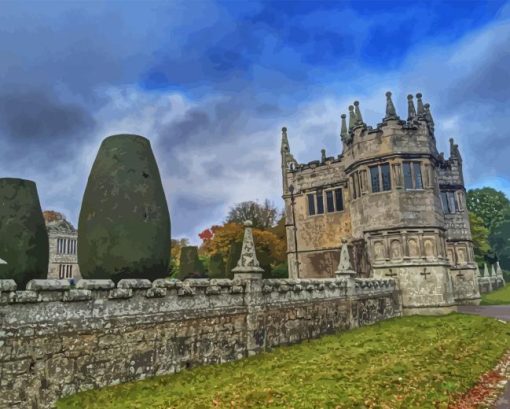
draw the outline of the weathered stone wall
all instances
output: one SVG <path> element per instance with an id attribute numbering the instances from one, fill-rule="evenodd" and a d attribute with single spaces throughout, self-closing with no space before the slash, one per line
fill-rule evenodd
<path id="1" fill-rule="evenodd" d="M 483 294 L 488 293 L 503 287 L 505 286 L 505 282 L 503 278 L 504 277 L 494 276 L 491 276 L 487 277 L 478 277 L 479 289 L 480 294 Z"/>
<path id="2" fill-rule="evenodd" d="M 177 371 L 197 365 L 224 362 L 242 358 L 274 346 L 296 342 L 401 315 L 400 297 L 394 280 L 358 279 L 298 280 L 224 279 L 173 281 L 121 280 L 115 288 L 111 281 L 80 280 L 75 288 L 70 288 L 67 280 L 35 280 L 29 283 L 25 291 L 17 291 L 12 281 L 0 281 L 0 408 L 50 408 L 59 397 L 80 391 Z"/>

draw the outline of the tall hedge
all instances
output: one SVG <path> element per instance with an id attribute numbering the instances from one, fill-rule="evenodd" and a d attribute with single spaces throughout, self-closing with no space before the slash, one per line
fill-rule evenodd
<path id="1" fill-rule="evenodd" d="M 102 143 L 90 173 L 83 199 L 78 226 L 78 261 L 83 278 L 108 279 L 117 281 L 123 278 L 147 278 L 153 280 L 167 275 L 170 253 L 170 217 L 158 167 L 149 142 L 146 138 L 136 135 L 114 135 L 105 139 Z"/>
<path id="2" fill-rule="evenodd" d="M 183 279 L 196 276 L 203 276 L 205 270 L 203 265 L 198 256 L 198 248 L 195 246 L 186 246 L 181 248 L 179 271 L 178 278 Z"/>
<path id="3" fill-rule="evenodd" d="M 215 253 L 210 257 L 209 262 L 209 272 L 208 274 L 210 278 L 221 278 L 225 277 L 225 263 L 224 263 L 222 255 L 218 253 Z"/>
<path id="4" fill-rule="evenodd" d="M 225 276 L 228 278 L 233 278 L 234 272 L 233 274 L 232 269 L 236 267 L 241 255 L 242 247 L 242 242 L 235 242 L 231 244 L 228 257 L 226 262 L 225 271 Z"/>
<path id="5" fill-rule="evenodd" d="M 14 279 L 17 283 L 19 288 L 22 289 L 30 279 L 47 278 L 49 257 L 49 249 L 48 236 L 41 208 L 36 185 L 33 181 L 9 178 L 0 178 L 0 258 L 7 262 L 7 264 L 0 264 L 0 279 Z"/>

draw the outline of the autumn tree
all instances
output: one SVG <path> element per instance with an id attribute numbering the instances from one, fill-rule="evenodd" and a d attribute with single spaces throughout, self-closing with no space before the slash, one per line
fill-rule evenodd
<path id="1" fill-rule="evenodd" d="M 46 210 L 44 211 L 43 212 L 43 216 L 46 223 L 48 223 L 54 221 L 62 220 L 66 220 L 66 218 L 62 213 L 52 210 Z"/>
<path id="2" fill-rule="evenodd" d="M 202 248 L 211 256 L 217 254 L 221 255 L 226 265 L 226 272 L 235 266 L 239 257 L 240 251 L 239 247 L 243 240 L 244 228 L 241 224 L 235 223 L 227 223 L 222 226 L 214 226 L 210 229 L 213 233 L 212 237 L 203 241 Z M 286 245 L 284 241 L 279 238 L 272 231 L 253 228 L 253 235 L 256 247 L 256 252 L 260 262 L 264 261 L 265 269 L 269 271 L 274 267 L 284 262 L 286 258 Z"/>
<path id="3" fill-rule="evenodd" d="M 266 199 L 262 204 L 254 201 L 247 201 L 239 203 L 231 207 L 226 219 L 225 223 L 232 223 L 243 224 L 246 220 L 251 220 L 253 224 L 253 227 L 258 228 L 267 229 L 275 225 L 278 217 L 279 212 L 277 207 L 275 207 L 273 203 Z"/>

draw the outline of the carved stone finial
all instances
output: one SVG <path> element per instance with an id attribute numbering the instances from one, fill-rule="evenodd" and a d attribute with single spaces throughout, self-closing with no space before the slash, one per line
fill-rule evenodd
<path id="1" fill-rule="evenodd" d="M 416 112 L 413 100 L 413 95 L 409 94 L 407 97 L 408 101 L 408 121 L 410 121 L 414 120 L 416 116 Z"/>
<path id="2" fill-rule="evenodd" d="M 496 264 L 496 270 L 497 276 L 502 277 L 503 277 L 503 273 L 501 268 L 500 265 L 499 261 L 497 261 Z"/>
<path id="3" fill-rule="evenodd" d="M 349 130 L 351 130 L 355 127 L 357 119 L 354 111 L 354 107 L 355 106 L 351 105 L 348 107 L 349 111 Z"/>
<path id="4" fill-rule="evenodd" d="M 486 263 L 484 263 L 484 268 L 483 277 L 490 277 L 489 270 L 488 272 L 488 267 Z"/>
<path id="5" fill-rule="evenodd" d="M 345 114 L 341 114 L 341 134 L 340 132 L 341 139 L 343 142 L 347 142 L 348 137 L 348 133 L 346 123 L 346 116 Z"/>
<path id="6" fill-rule="evenodd" d="M 417 101 L 417 113 L 418 117 L 423 118 L 424 118 L 425 114 L 425 111 L 424 106 L 422 100 L 422 95 L 421 93 L 417 93 L 416 95 Z"/>
<path id="7" fill-rule="evenodd" d="M 359 106 L 359 101 L 354 101 L 355 112 L 356 118 L 356 124 L 358 125 L 362 125 L 363 123 L 363 121 Z"/>
<path id="8" fill-rule="evenodd" d="M 497 276 L 496 271 L 494 265 L 494 263 L 491 267 L 491 275 L 492 277 L 496 277 Z"/>
<path id="9" fill-rule="evenodd" d="M 453 137 L 449 139 L 450 145 L 450 157 L 459 161 L 463 161 L 462 160 L 458 146 L 458 144 L 456 144 L 455 145 Z"/>
<path id="10" fill-rule="evenodd" d="M 480 270 L 478 266 L 478 264 L 476 264 L 476 277 L 480 277 L 482 276 Z"/>
<path id="11" fill-rule="evenodd" d="M 240 273 L 247 274 L 254 274 L 252 273 L 261 274 L 264 270 L 260 266 L 256 256 L 255 247 L 252 232 L 252 223 L 249 219 L 243 223 L 245 227 L 241 255 L 236 267 L 231 271 L 236 274 Z"/>
<path id="12" fill-rule="evenodd" d="M 287 128 L 286 127 L 282 127 L 282 134 L 285 134 L 286 136 L 287 132 Z"/>
<path id="13" fill-rule="evenodd" d="M 353 269 L 350 258 L 347 241 L 348 240 L 342 239 L 342 244 L 339 263 L 335 275 L 339 278 L 345 276 L 351 277 L 357 274 Z"/>
<path id="14" fill-rule="evenodd" d="M 386 100 L 387 98 L 386 105 L 386 115 L 385 120 L 392 119 L 397 119 L 398 117 L 396 113 L 396 110 L 391 98 L 392 94 L 389 90 L 387 93 L 386 91 Z"/>
<path id="15" fill-rule="evenodd" d="M 326 151 L 325 149 L 321 149 L 321 162 L 324 163 L 325 163 L 326 159 Z"/>

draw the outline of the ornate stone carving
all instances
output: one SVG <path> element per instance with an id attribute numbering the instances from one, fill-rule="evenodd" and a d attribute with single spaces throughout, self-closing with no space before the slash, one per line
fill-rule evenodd
<path id="1" fill-rule="evenodd" d="M 260 266 L 256 256 L 255 246 L 254 244 L 252 232 L 252 221 L 245 221 L 244 224 L 245 228 L 242 248 L 241 255 L 236 267 L 232 271 L 235 273 L 261 273 L 264 271 Z"/>
<path id="2" fill-rule="evenodd" d="M 402 258 L 402 250 L 400 241 L 397 239 L 393 239 L 395 240 L 392 240 L 390 245 L 391 251 L 391 259 L 394 260 L 398 260 Z"/>
<path id="3" fill-rule="evenodd" d="M 347 242 L 344 238 L 342 241 L 342 245 L 339 263 L 335 274 L 337 277 L 346 276 L 353 276 L 357 273 L 353 269 L 350 258 Z"/>

